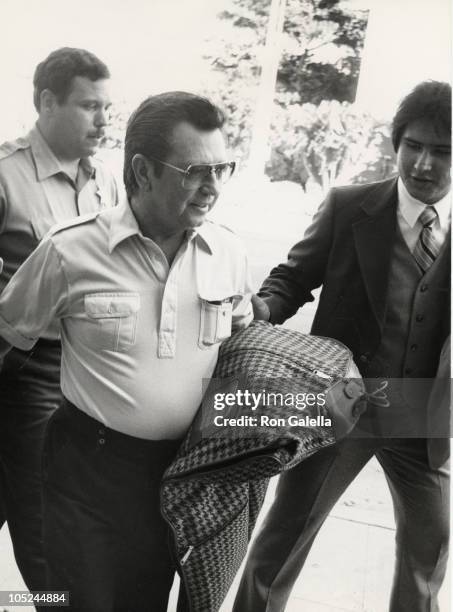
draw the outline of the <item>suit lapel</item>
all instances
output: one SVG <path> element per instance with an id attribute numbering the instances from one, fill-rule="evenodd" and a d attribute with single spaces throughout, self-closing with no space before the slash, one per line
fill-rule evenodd
<path id="1" fill-rule="evenodd" d="M 360 268 L 370 303 L 377 321 L 382 331 L 385 317 L 387 290 L 392 256 L 397 224 L 396 214 L 397 198 L 396 179 L 381 184 L 370 193 L 368 197 L 362 204 L 362 208 L 367 216 L 353 225 L 354 240 Z"/>

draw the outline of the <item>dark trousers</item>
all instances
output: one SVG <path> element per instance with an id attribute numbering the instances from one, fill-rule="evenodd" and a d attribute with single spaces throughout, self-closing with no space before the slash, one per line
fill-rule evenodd
<path id="1" fill-rule="evenodd" d="M 44 464 L 45 479 L 44 490 L 44 537 L 48 568 L 47 589 L 70 591 L 70 609 L 82 612 L 165 612 L 175 570 L 170 549 L 170 532 L 160 512 L 159 493 L 162 474 L 176 453 L 180 441 L 153 441 L 143 440 L 114 431 L 88 416 L 65 400 L 50 421 L 46 438 Z"/>
<path id="2" fill-rule="evenodd" d="M 7 521 L 12 540 L 16 561 L 27 587 L 31 590 L 44 589 L 46 577 L 42 538 L 42 476 L 41 469 L 43 441 L 48 420 L 61 401 L 60 380 L 60 343 L 40 340 L 30 352 L 13 348 L 5 357 L 0 370 L 0 494 L 2 498 L 0 505 L 0 525 Z"/>
<path id="3" fill-rule="evenodd" d="M 437 469 L 429 468 L 425 439 L 393 439 L 389 440 L 347 439 L 331 447 L 320 451 L 280 477 L 275 500 L 252 547 L 235 602 L 234 612 L 283 612 L 293 586 L 304 564 L 316 535 L 335 503 L 368 461 L 375 454 L 384 470 L 392 494 L 396 523 L 396 561 L 393 585 L 389 608 L 390 612 L 434 612 L 438 610 L 437 595 L 445 574 L 447 559 L 449 523 L 449 474 L 447 466 Z"/>

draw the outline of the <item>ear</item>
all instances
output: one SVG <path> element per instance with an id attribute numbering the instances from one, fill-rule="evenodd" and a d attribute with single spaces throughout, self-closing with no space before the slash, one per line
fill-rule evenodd
<path id="1" fill-rule="evenodd" d="M 152 187 L 152 182 L 154 178 L 154 171 L 152 162 L 145 157 L 144 155 L 140 154 L 135 154 L 132 159 L 131 163 L 135 178 L 139 188 L 146 191 L 150 191 Z"/>
<path id="2" fill-rule="evenodd" d="M 58 104 L 57 99 L 54 93 L 49 89 L 43 89 L 40 94 L 40 113 L 44 113 L 48 115 L 52 114 L 53 110 Z"/>

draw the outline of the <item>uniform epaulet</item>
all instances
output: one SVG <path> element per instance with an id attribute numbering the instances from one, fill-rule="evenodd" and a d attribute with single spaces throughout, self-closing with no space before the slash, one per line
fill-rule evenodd
<path id="1" fill-rule="evenodd" d="M 205 223 L 208 227 L 210 226 L 214 228 L 221 228 L 228 231 L 230 233 L 237 236 L 237 232 L 236 232 L 231 228 L 228 226 L 223 224 L 216 221 L 213 221 L 209 219 Z"/>
<path id="2" fill-rule="evenodd" d="M 97 218 L 101 211 L 97 211 L 93 213 L 88 213 L 83 215 L 77 216 L 72 219 L 59 223 L 53 226 L 49 231 L 46 236 L 47 237 L 52 236 L 59 232 L 69 228 L 89 223 Z"/>
<path id="3" fill-rule="evenodd" d="M 3 142 L 0 146 L 0 160 L 10 156 L 19 150 L 27 148 L 31 145 L 26 137 L 20 137 L 20 138 L 10 141 Z"/>
<path id="4" fill-rule="evenodd" d="M 233 229 L 226 225 L 222 224 L 218 224 L 218 225 L 232 234 L 236 236 L 237 236 L 237 234 Z"/>

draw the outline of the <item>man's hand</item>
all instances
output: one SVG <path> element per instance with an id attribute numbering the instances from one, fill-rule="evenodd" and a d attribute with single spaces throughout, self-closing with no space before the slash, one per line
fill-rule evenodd
<path id="1" fill-rule="evenodd" d="M 253 309 L 254 319 L 257 320 L 269 321 L 270 317 L 270 313 L 269 309 L 267 305 L 263 299 L 256 295 L 252 295 L 251 301 Z"/>

